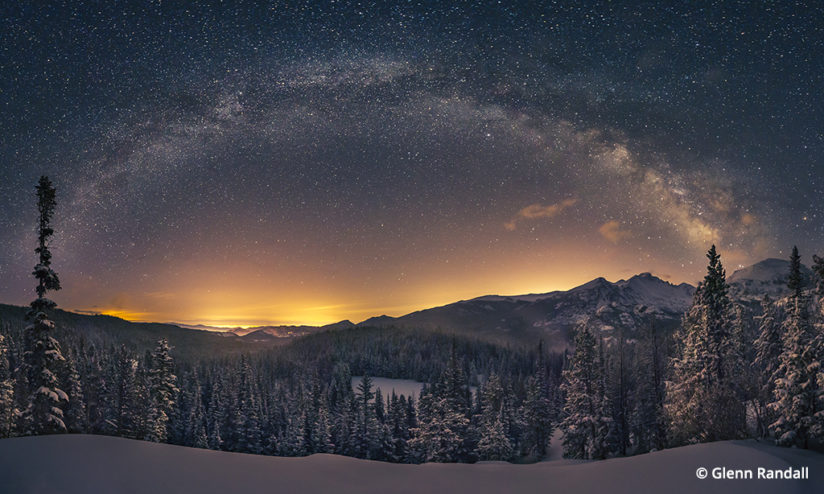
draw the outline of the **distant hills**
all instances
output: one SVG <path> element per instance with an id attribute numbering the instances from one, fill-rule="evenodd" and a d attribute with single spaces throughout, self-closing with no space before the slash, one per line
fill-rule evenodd
<path id="1" fill-rule="evenodd" d="M 324 326 L 265 326 L 229 329 L 198 325 L 147 323 L 133 323 L 111 316 L 78 314 L 58 310 L 55 317 L 56 324 L 77 328 L 102 341 L 122 341 L 141 348 L 151 346 L 161 336 L 166 336 L 179 352 L 195 355 L 248 351 L 284 343 L 293 338 L 321 332 L 344 330 L 355 327 L 408 327 L 424 329 L 438 329 L 505 343 L 532 343 L 542 338 L 549 346 L 559 350 L 568 347 L 570 329 L 585 321 L 606 336 L 618 329 L 634 332 L 648 323 L 666 331 L 676 327 L 691 303 L 695 288 L 688 284 L 671 284 L 649 273 L 644 273 L 613 283 L 601 277 L 567 291 L 510 296 L 488 295 L 414 312 L 398 317 L 382 315 L 354 324 L 347 320 Z M 765 293 L 778 299 L 787 293 L 786 280 L 790 261 L 779 259 L 767 259 L 756 264 L 736 271 L 728 277 L 732 299 L 754 308 Z M 0 304 L 0 321 L 21 321 L 26 308 Z M 811 282 L 813 274 L 809 268 L 803 267 L 804 276 Z"/>
<path id="2" fill-rule="evenodd" d="M 264 344 L 254 339 L 248 340 L 234 335 L 191 329 L 172 324 L 131 322 L 112 316 L 82 314 L 56 309 L 51 317 L 56 327 L 56 335 L 59 341 L 62 331 L 77 331 L 83 333 L 88 343 L 104 347 L 110 345 L 123 345 L 140 352 L 154 348 L 159 338 L 166 338 L 174 349 L 175 357 L 199 359 L 221 355 L 243 353 L 261 350 L 283 342 L 286 340 L 274 340 Z M 26 324 L 24 320 L 28 308 L 4 304 L 0 304 L 0 325 L 8 325 L 12 332 L 21 332 Z"/>
<path id="3" fill-rule="evenodd" d="M 353 328 L 355 324 L 348 320 L 344 320 L 339 322 L 322 326 L 294 325 L 260 326 L 227 328 L 204 325 L 191 325 L 176 323 L 170 323 L 184 328 L 213 332 L 228 336 L 234 335 L 249 341 L 260 341 L 281 338 L 291 338 L 324 331 Z"/>

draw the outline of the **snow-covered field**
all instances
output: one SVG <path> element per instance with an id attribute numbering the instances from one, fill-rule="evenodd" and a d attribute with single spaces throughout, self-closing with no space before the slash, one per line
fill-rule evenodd
<path id="1" fill-rule="evenodd" d="M 530 465 L 512 465 L 503 463 L 399 465 L 367 461 L 331 455 L 315 455 L 303 458 L 278 458 L 203 450 L 109 437 L 82 435 L 59 435 L 0 440 L 0 492 L 21 494 L 156 493 L 373 493 L 567 493 L 590 492 L 615 494 L 626 493 L 665 492 L 669 494 L 693 492 L 712 493 L 824 493 L 824 455 L 807 451 L 784 449 L 748 441 L 721 442 L 674 449 L 633 457 L 594 462 L 551 461 Z M 698 480 L 695 473 L 699 467 L 722 467 L 742 469 L 809 467 L 810 480 Z"/>

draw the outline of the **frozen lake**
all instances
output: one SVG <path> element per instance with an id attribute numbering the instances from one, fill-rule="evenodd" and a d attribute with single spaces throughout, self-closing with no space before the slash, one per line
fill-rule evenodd
<path id="1" fill-rule="evenodd" d="M 384 398 L 391 396 L 393 389 L 397 395 L 403 395 L 407 397 L 413 396 L 416 401 L 424 384 L 413 380 L 396 379 L 379 377 L 372 377 L 373 385 L 373 391 L 379 387 Z M 352 388 L 356 391 L 364 376 L 354 376 L 352 379 Z"/>

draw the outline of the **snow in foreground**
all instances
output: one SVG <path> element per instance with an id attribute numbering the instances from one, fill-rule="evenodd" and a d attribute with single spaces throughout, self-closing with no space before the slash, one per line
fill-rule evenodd
<path id="1" fill-rule="evenodd" d="M 279 458 L 210 451 L 109 437 L 84 435 L 59 435 L 0 440 L 0 493 L 164 493 L 297 492 L 372 493 L 542 493 L 607 492 L 611 494 L 652 492 L 759 493 L 824 492 L 824 455 L 812 452 L 779 448 L 750 441 L 721 442 L 674 449 L 633 457 L 594 462 L 551 461 L 530 465 L 512 465 L 504 463 L 397 465 L 322 454 L 301 458 Z M 743 469 L 809 467 L 810 480 L 698 480 L 694 472 L 700 467 L 720 467 Z"/>

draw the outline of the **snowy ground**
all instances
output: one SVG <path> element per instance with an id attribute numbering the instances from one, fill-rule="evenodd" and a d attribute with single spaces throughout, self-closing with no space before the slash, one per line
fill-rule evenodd
<path id="1" fill-rule="evenodd" d="M 513 465 L 502 463 L 401 465 L 373 462 L 331 455 L 315 455 L 303 458 L 278 458 L 202 450 L 109 437 L 82 435 L 60 435 L 0 440 L 0 492 L 25 494 L 150 493 L 304 493 L 501 493 L 567 493 L 590 492 L 615 494 L 626 493 L 664 492 L 671 494 L 692 492 L 713 493 L 824 493 L 824 455 L 807 451 L 782 449 L 749 441 L 723 442 L 678 448 L 634 457 L 594 462 L 551 461 L 530 465 Z M 698 480 L 694 474 L 699 467 L 758 468 L 785 468 L 809 466 L 811 480 Z"/>

